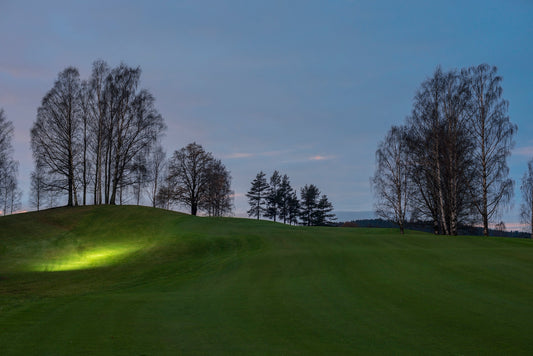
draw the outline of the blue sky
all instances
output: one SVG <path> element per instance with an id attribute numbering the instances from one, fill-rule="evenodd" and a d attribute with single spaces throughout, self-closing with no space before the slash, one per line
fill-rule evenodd
<path id="1" fill-rule="evenodd" d="M 526 0 L 496 1 L 287 1 L 92 1 L 84 3 L 72 1 L 0 1 L 0 105 L 16 127 L 15 156 L 20 162 L 20 178 L 27 202 L 28 178 L 32 168 L 29 134 L 40 101 L 61 70 L 70 65 L 78 67 L 83 77 L 87 77 L 94 59 L 105 59 L 111 66 L 122 62 L 143 68 L 142 85 L 154 92 L 158 108 L 169 126 L 163 143 L 169 153 L 195 140 L 220 158 L 232 172 L 237 216 L 248 208 L 243 195 L 257 172 L 263 170 L 269 174 L 275 169 L 289 175 L 295 187 L 313 183 L 329 196 L 337 210 L 352 211 L 372 210 L 374 201 L 369 182 L 374 169 L 374 153 L 377 145 L 391 125 L 401 123 L 410 112 L 414 94 L 419 85 L 440 64 L 444 69 L 459 68 L 485 63 L 496 65 L 503 78 L 504 97 L 510 102 L 510 117 L 519 127 L 514 154 L 509 161 L 512 177 L 517 180 L 514 210 L 504 216 L 508 222 L 518 221 L 519 180 L 533 151 L 533 2 Z"/>

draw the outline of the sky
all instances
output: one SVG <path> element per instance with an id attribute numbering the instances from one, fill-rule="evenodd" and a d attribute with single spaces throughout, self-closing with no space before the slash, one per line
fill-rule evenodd
<path id="1" fill-rule="evenodd" d="M 0 1 L 0 107 L 15 125 L 15 159 L 20 162 L 19 181 L 24 192 L 23 205 L 28 208 L 29 176 L 33 166 L 30 145 L 30 130 L 42 98 L 51 87 L 59 72 L 69 66 L 77 66 L 83 79 L 89 76 L 93 60 L 102 59 L 112 66 L 124 63 L 142 68 L 141 86 L 154 93 L 157 107 L 168 127 L 163 143 L 168 155 L 194 141 L 222 160 L 232 173 L 236 216 L 244 216 L 248 206 L 245 196 L 255 175 L 262 170 L 270 176 L 275 169 L 289 176 L 294 187 L 314 184 L 329 197 L 337 211 L 354 212 L 371 211 L 375 203 L 369 182 L 375 167 L 374 150 L 391 125 L 401 124 L 410 113 L 416 88 L 440 65 L 445 70 L 487 63 L 496 66 L 503 79 L 504 98 L 510 102 L 509 115 L 518 128 L 513 155 L 508 159 L 511 177 L 516 180 L 514 206 L 502 216 L 508 227 L 519 221 L 520 180 L 533 153 L 533 0 L 438 1 L 286 1 L 217 1 L 213 0 L 167 1 Z"/>

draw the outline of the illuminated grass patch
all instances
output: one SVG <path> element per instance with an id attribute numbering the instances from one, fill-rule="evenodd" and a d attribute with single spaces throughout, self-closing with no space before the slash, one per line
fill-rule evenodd
<path id="1" fill-rule="evenodd" d="M 34 264 L 31 269 L 34 271 L 62 271 L 86 269 L 110 266 L 122 260 L 133 253 L 141 249 L 141 246 L 131 245 L 117 245 L 115 246 L 106 246 L 82 251 L 78 251 L 62 254 L 62 256 Z"/>

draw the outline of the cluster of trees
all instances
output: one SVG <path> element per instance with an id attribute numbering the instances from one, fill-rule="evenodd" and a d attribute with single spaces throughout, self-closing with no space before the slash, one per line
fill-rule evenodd
<path id="1" fill-rule="evenodd" d="M 174 204 L 188 207 L 194 216 L 199 210 L 213 216 L 225 215 L 231 212 L 233 206 L 230 173 L 222 163 L 194 142 L 177 151 L 167 161 L 166 154 L 160 144 L 160 139 L 166 127 L 162 118 L 155 106 L 155 98 L 147 89 L 139 89 L 141 70 L 122 64 L 114 68 L 109 67 L 103 60 L 94 61 L 90 79 L 82 80 L 77 69 L 71 66 L 60 73 L 51 90 L 44 96 L 31 132 L 31 145 L 36 169 L 31 174 L 32 203 L 38 210 L 44 206 L 55 206 L 58 200 L 66 202 L 67 206 L 94 204 L 121 204 L 126 201 L 141 204 L 142 196 L 147 194 L 152 207 L 171 208 Z"/>
<path id="2" fill-rule="evenodd" d="M 291 186 L 289 177 L 285 174 L 282 177 L 276 169 L 268 181 L 264 172 L 259 172 L 251 183 L 251 187 L 248 193 L 246 194 L 250 207 L 247 213 L 251 217 L 259 218 L 264 217 L 277 221 L 277 218 L 284 223 L 295 224 L 300 223 L 309 226 L 330 225 L 336 220 L 335 216 L 332 212 L 333 208 L 326 195 L 322 195 L 319 189 L 314 184 L 306 185 L 300 189 L 300 200 L 298 199 L 296 191 Z"/>
<path id="3" fill-rule="evenodd" d="M 184 205 L 190 209 L 191 215 L 197 215 L 198 211 L 202 211 L 211 216 L 222 216 L 231 213 L 233 206 L 233 199 L 234 193 L 231 188 L 231 177 L 230 173 L 221 161 L 213 157 L 212 153 L 205 151 L 201 145 L 192 143 L 176 151 L 166 165 L 168 168 L 156 197 L 157 206 L 169 209 L 173 204 Z"/>
<path id="4" fill-rule="evenodd" d="M 13 211 L 17 209 L 20 202 L 21 193 L 18 187 L 17 181 L 18 167 L 18 162 L 13 159 L 13 152 L 12 141 L 14 129 L 11 121 L 8 121 L 3 109 L 0 109 L 0 207 L 3 215 L 13 213 Z"/>
<path id="5" fill-rule="evenodd" d="M 402 233 L 409 212 L 411 221 L 424 220 L 433 222 L 433 230 L 435 234 L 455 235 L 459 225 L 482 223 L 484 236 L 489 234 L 489 224 L 511 200 L 513 192 L 513 182 L 508 176 L 509 170 L 506 161 L 511 152 L 517 127 L 510 120 L 508 114 L 508 103 L 502 96 L 501 78 L 497 73 L 497 68 L 484 64 L 478 66 L 445 72 L 438 67 L 433 75 L 422 83 L 415 96 L 412 112 L 403 126 L 392 127 L 376 150 L 376 170 L 372 180 L 377 199 L 376 209 L 378 214 L 397 223 Z"/>
<path id="6" fill-rule="evenodd" d="M 123 64 L 111 69 L 104 61 L 98 60 L 93 65 L 91 77 L 87 80 L 82 80 L 77 69 L 71 66 L 60 73 L 52 88 L 44 97 L 37 113 L 37 118 L 31 130 L 31 143 L 35 164 L 35 169 L 32 175 L 32 194 L 36 208 L 39 209 L 46 196 L 67 194 L 67 206 L 87 204 L 92 194 L 92 204 L 115 204 L 122 199 L 123 194 L 127 189 L 144 184 L 148 179 L 148 162 L 154 161 L 150 156 L 157 154 L 156 144 L 165 127 L 162 117 L 155 108 L 155 98 L 147 89 L 139 89 L 141 70 Z"/>

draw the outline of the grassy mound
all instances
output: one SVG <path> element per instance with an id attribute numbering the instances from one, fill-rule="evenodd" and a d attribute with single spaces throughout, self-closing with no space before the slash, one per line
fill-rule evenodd
<path id="1" fill-rule="evenodd" d="M 162 210 L 140 207 L 106 207 L 63 208 L 0 218 L 0 343 L 3 355 L 16 354 L 197 354 L 278 354 L 355 353 L 532 354 L 533 342 L 529 332 L 533 325 L 533 243 L 529 240 L 471 237 L 438 237 L 412 231 L 402 238 L 393 230 L 290 227 L 270 222 L 225 218 L 199 218 Z"/>

